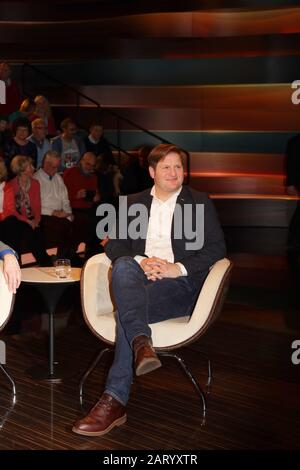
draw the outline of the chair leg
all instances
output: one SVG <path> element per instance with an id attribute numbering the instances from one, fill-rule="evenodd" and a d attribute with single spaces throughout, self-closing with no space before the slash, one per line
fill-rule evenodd
<path id="1" fill-rule="evenodd" d="M 206 389 L 206 393 L 209 394 L 211 389 L 212 373 L 212 367 L 211 362 L 207 355 L 206 354 L 202 352 L 199 352 L 197 353 L 204 357 L 207 362 L 208 380 L 207 378 Z"/>
<path id="2" fill-rule="evenodd" d="M 174 353 L 168 352 L 159 352 L 158 354 L 161 356 L 174 358 L 179 363 L 186 375 L 193 384 L 196 390 L 202 401 L 202 425 L 205 423 L 206 411 L 207 408 L 205 395 L 202 389 L 186 365 L 184 361 L 181 357 Z M 210 360 L 209 363 L 209 373 L 211 372 L 210 365 Z"/>
<path id="3" fill-rule="evenodd" d="M 16 387 L 15 382 L 11 375 L 9 373 L 4 365 L 0 363 L 0 368 L 4 374 L 8 379 L 12 385 L 13 395 L 15 398 L 16 394 Z"/>
<path id="4" fill-rule="evenodd" d="M 81 379 L 79 384 L 79 388 L 80 402 L 82 402 L 83 390 L 83 386 L 85 382 L 88 377 L 99 363 L 103 355 L 107 352 L 111 352 L 114 350 L 111 348 L 105 348 L 98 353 L 96 357 L 86 371 Z"/>
<path id="5" fill-rule="evenodd" d="M 6 410 L 5 414 L 1 417 L 0 422 L 0 431 L 4 426 L 4 425 L 10 414 L 14 408 L 15 405 L 17 401 L 16 399 L 16 395 L 13 395 L 12 397 L 11 406 Z"/>

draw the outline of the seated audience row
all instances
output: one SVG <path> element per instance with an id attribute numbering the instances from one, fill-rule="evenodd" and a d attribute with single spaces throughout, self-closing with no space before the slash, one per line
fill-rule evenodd
<path id="1" fill-rule="evenodd" d="M 50 141 L 47 136 L 48 128 L 44 119 L 40 118 L 36 118 L 31 122 L 25 117 L 19 117 L 11 123 L 12 137 L 6 127 L 7 121 L 5 117 L 0 117 L 0 158 L 1 152 L 9 171 L 11 159 L 16 155 L 23 155 L 31 158 L 35 167 L 40 168 L 44 154 L 51 149 L 57 151 L 61 158 L 61 166 L 59 170 L 61 173 L 66 169 L 76 165 L 84 153 L 87 151 L 93 152 L 96 156 L 102 155 L 107 164 L 116 165 L 110 148 L 106 140 L 103 135 L 103 126 L 96 122 L 91 124 L 90 129 L 90 134 L 84 139 L 77 135 L 77 127 L 75 122 L 70 117 L 63 120 L 61 124 L 62 133 L 54 138 Z"/>
<path id="2" fill-rule="evenodd" d="M 58 246 L 57 256 L 71 258 L 76 260 L 76 250 L 81 241 L 86 243 L 86 257 L 101 250 L 100 241 L 96 236 L 96 207 L 100 199 L 97 177 L 95 173 L 96 157 L 92 152 L 86 152 L 80 160 L 77 166 L 66 170 L 63 177 L 57 173 L 61 163 L 59 153 L 49 150 L 45 155 L 42 162 L 42 166 L 35 174 L 30 157 L 18 155 L 11 160 L 11 170 L 15 177 L 7 183 L 7 171 L 4 162 L 0 161 L 0 238 L 10 244 L 20 256 L 24 239 L 40 265 L 51 265 L 52 261 L 46 253 L 45 246 Z"/>
<path id="3" fill-rule="evenodd" d="M 23 239 L 26 241 L 37 261 L 41 265 L 51 265 L 51 259 L 48 255 L 45 248 L 43 233 L 40 227 L 41 213 L 41 200 L 39 183 L 31 177 L 34 170 L 30 159 L 25 156 L 15 156 L 11 163 L 11 170 L 16 176 L 10 182 L 6 183 L 7 170 L 3 162 L 0 162 L 0 179 L 1 183 L 0 194 L 0 237 L 5 243 L 9 243 L 12 248 L 21 256 L 22 246 Z"/>

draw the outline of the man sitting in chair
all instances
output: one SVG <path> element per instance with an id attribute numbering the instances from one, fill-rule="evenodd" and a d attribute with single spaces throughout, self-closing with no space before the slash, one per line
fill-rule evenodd
<path id="1" fill-rule="evenodd" d="M 16 289 L 19 287 L 21 280 L 21 273 L 19 265 L 14 251 L 9 247 L 0 241 L 0 259 L 3 259 L 4 264 L 3 265 L 3 273 L 9 289 L 11 292 L 16 293 Z"/>
<path id="2" fill-rule="evenodd" d="M 118 231 L 111 236 L 105 248 L 106 254 L 113 262 L 112 279 L 112 286 L 117 309 L 117 322 L 115 356 L 107 378 L 105 390 L 98 402 L 86 416 L 74 424 L 73 431 L 81 435 L 100 436 L 126 421 L 126 408 L 133 376 L 133 368 L 138 376 L 152 371 L 160 367 L 161 363 L 152 345 L 150 324 L 190 314 L 210 267 L 217 261 L 225 256 L 226 251 L 223 234 L 213 204 L 205 193 L 201 193 L 183 185 L 184 175 L 184 152 L 174 145 L 162 144 L 154 148 L 149 155 L 149 172 L 154 181 L 153 187 L 138 194 L 132 195 L 128 201 L 128 211 L 124 220 L 128 221 L 126 228 L 120 223 L 122 209 L 120 205 Z M 138 238 L 133 230 L 133 215 L 144 208 L 146 212 L 145 224 L 141 223 L 142 233 Z"/>

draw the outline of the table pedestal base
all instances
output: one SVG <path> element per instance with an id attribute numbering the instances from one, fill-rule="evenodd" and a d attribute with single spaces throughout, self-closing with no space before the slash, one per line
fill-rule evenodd
<path id="1" fill-rule="evenodd" d="M 32 368 L 27 369 L 26 374 L 35 380 L 43 381 L 47 381 L 53 383 L 61 383 L 65 377 L 70 377 L 76 373 L 71 373 L 69 368 L 60 364 L 54 363 L 55 369 L 51 375 L 46 368 L 45 364 L 36 365 L 31 367 Z"/>

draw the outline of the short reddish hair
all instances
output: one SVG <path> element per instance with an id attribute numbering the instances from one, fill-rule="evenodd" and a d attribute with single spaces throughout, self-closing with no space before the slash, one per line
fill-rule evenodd
<path id="1" fill-rule="evenodd" d="M 186 157 L 186 152 L 184 151 L 179 147 L 173 144 L 160 144 L 155 147 L 152 150 L 148 156 L 148 163 L 150 167 L 155 168 L 156 168 L 158 162 L 165 158 L 169 153 L 174 153 L 178 154 L 181 160 L 182 164 L 183 165 L 184 165 Z"/>

